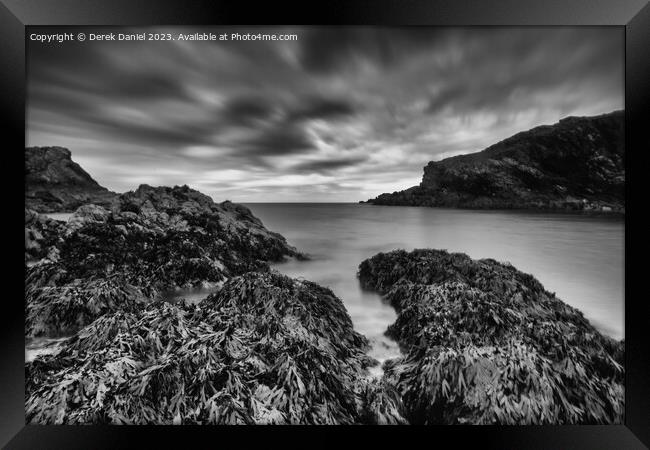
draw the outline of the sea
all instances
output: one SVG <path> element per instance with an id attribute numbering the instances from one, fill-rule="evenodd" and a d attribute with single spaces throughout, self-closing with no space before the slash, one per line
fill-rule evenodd
<path id="1" fill-rule="evenodd" d="M 430 248 L 465 253 L 473 258 L 488 258 L 510 263 L 521 271 L 531 274 L 559 298 L 582 311 L 587 319 L 601 332 L 616 339 L 624 339 L 624 218 L 620 216 L 499 210 L 471 210 L 344 203 L 278 204 L 246 204 L 268 229 L 282 234 L 290 243 L 312 258 L 308 261 L 293 260 L 272 265 L 274 269 L 292 277 L 300 277 L 328 287 L 343 301 L 357 331 L 367 336 L 373 346 L 369 354 L 381 362 L 400 355 L 397 344 L 385 336 L 386 328 L 397 319 L 394 309 L 376 293 L 362 289 L 357 277 L 358 266 L 363 260 L 381 252 Z"/>
<path id="2" fill-rule="evenodd" d="M 384 206 L 354 203 L 251 203 L 246 204 L 268 229 L 282 234 L 290 244 L 311 258 L 307 261 L 292 260 L 273 264 L 272 268 L 291 277 L 306 279 L 330 288 L 343 302 L 350 315 L 356 331 L 366 336 L 371 344 L 370 356 L 381 362 L 401 355 L 397 344 L 385 335 L 386 328 L 397 319 L 394 309 L 376 293 L 362 289 L 357 278 L 358 265 L 365 259 L 378 253 L 399 249 L 410 250 L 424 248 L 444 249 L 450 252 L 463 252 L 474 258 L 489 258 L 513 264 L 519 270 L 533 275 L 551 292 L 567 303 L 579 309 L 599 331 L 616 339 L 624 339 L 624 246 L 625 224 L 622 216 L 499 210 L 470 210 L 418 207 Z M 210 287 L 175 291 L 169 299 L 183 297 L 191 301 L 198 301 L 210 293 Z M 58 220 L 66 220 L 69 215 L 55 215 Z"/>

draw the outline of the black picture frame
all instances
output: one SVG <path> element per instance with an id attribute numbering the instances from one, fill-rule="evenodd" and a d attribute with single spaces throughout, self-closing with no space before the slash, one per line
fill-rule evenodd
<path id="1" fill-rule="evenodd" d="M 386 443 L 422 442 L 427 445 L 463 447 L 468 445 L 486 448 L 624 449 L 645 448 L 650 444 L 650 334 L 643 280 L 634 271 L 634 255 L 642 256 L 647 230 L 642 229 L 644 176 L 650 144 L 648 124 L 650 65 L 650 6 L 646 0 L 453 0 L 371 0 L 304 2 L 295 5 L 278 2 L 254 4 L 248 1 L 74 0 L 0 0 L 1 105 L 4 143 L 2 180 L 5 185 L 5 286 L 0 343 L 0 443 L 10 449 L 37 448 L 95 449 L 152 446 L 182 446 L 199 438 L 212 445 L 227 445 L 224 436 L 237 438 L 238 445 L 246 445 L 254 437 L 283 445 L 310 446 L 314 443 L 339 443 L 353 430 Z M 202 25 L 263 24 L 435 26 L 557 26 L 607 25 L 625 27 L 626 193 L 625 271 L 626 387 L 625 426 L 439 427 L 312 427 L 257 427 L 252 431 L 246 427 L 197 427 L 37 426 L 25 425 L 24 400 L 24 307 L 20 299 L 23 294 L 19 271 L 23 251 L 18 226 L 24 200 L 19 188 L 21 181 L 25 132 L 25 27 L 32 25 Z"/>

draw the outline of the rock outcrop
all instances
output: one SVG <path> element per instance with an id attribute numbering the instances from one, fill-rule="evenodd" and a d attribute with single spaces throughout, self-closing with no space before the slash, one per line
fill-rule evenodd
<path id="1" fill-rule="evenodd" d="M 229 280 L 218 293 L 209 296 L 198 305 L 154 303 L 136 312 L 120 311 L 99 318 L 68 340 L 56 354 L 42 356 L 26 366 L 26 421 L 32 424 L 357 424 L 364 418 L 361 386 L 369 360 L 365 353 L 368 344 L 365 338 L 353 331 L 352 323 L 342 303 L 330 290 L 311 283 L 269 273 L 249 273 Z"/>
<path id="2" fill-rule="evenodd" d="M 32 210 L 25 209 L 25 265 L 31 265 L 39 261 L 46 261 L 53 262 L 58 260 L 58 247 L 62 242 L 62 238 L 65 228 L 65 224 L 60 221 L 51 219 Z"/>
<path id="3" fill-rule="evenodd" d="M 101 186 L 85 171 L 71 159 L 71 153 L 68 149 L 60 147 L 31 147 L 25 149 L 25 200 L 27 208 L 43 213 L 52 212 L 71 212 L 84 204 L 92 203 L 105 206 L 109 206 L 116 194 Z"/>
<path id="4" fill-rule="evenodd" d="M 75 331 L 106 313 L 121 310 L 131 311 L 156 298 L 161 290 L 223 282 L 232 277 L 251 271 L 269 271 L 268 261 L 279 261 L 286 257 L 303 257 L 281 235 L 269 231 L 246 207 L 228 202 L 217 204 L 208 197 L 187 187 L 153 187 L 142 185 L 135 191 L 116 196 L 110 210 L 96 205 L 85 205 L 79 208 L 66 223 L 48 219 L 31 211 L 26 211 L 26 336 L 52 336 Z"/>
<path id="5" fill-rule="evenodd" d="M 368 340 L 356 332 L 342 302 L 330 290 L 308 281 L 292 279 L 270 271 L 268 262 L 290 257 L 304 257 L 279 234 L 269 232 L 248 208 L 230 202 L 214 203 L 210 198 L 185 186 L 172 188 L 143 186 L 115 198 L 110 209 L 90 204 L 82 206 L 65 222 L 53 220 L 26 210 L 26 336 L 70 336 L 26 364 L 26 420 L 32 424 L 365 424 L 404 423 L 400 396 L 391 385 L 369 378 L 368 367 L 378 362 L 367 355 Z M 181 301 L 172 304 L 157 298 L 157 293 L 170 287 L 189 286 L 214 282 L 219 288 L 196 305 Z"/>
<path id="6" fill-rule="evenodd" d="M 400 393 L 406 418 L 413 424 L 619 424 L 623 422 L 624 400 L 623 343 L 602 335 L 576 310 L 545 290 L 535 278 L 510 266 L 490 259 L 472 260 L 467 255 L 436 250 L 416 250 L 410 253 L 400 250 L 376 255 L 360 263 L 358 276 L 363 286 L 383 294 L 397 310 L 398 318 L 388 331 L 401 345 L 406 357 L 385 363 L 385 382 Z"/>
<path id="7" fill-rule="evenodd" d="M 427 165 L 420 185 L 403 191 L 383 194 L 367 202 L 379 205 L 429 206 L 462 208 L 577 210 L 625 212 L 624 190 L 625 186 L 624 111 L 591 117 L 568 117 L 553 125 L 537 127 L 504 140 L 480 152 L 447 158 Z"/>

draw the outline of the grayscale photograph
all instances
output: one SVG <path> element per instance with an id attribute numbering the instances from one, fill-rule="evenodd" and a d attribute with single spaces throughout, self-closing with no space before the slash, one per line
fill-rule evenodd
<path id="1" fill-rule="evenodd" d="M 26 424 L 205 425 L 557 425 L 624 424 L 625 128 L 624 78 L 625 32 L 621 27 L 362 27 L 279 26 L 55 27 L 28 27 L 26 56 L 25 209 L 25 411 Z"/>

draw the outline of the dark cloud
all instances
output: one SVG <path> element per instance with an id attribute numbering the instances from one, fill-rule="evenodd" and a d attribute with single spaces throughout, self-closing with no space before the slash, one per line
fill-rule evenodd
<path id="1" fill-rule="evenodd" d="M 302 67 L 309 72 L 330 74 L 357 62 L 371 62 L 386 69 L 408 58 L 414 50 L 427 49 L 431 50 L 439 41 L 443 41 L 449 38 L 451 34 L 448 29 L 440 28 L 396 28 L 386 29 L 371 27 L 341 27 L 334 30 L 330 28 L 316 28 L 308 30 L 301 41 L 300 60 Z"/>
<path id="2" fill-rule="evenodd" d="M 299 105 L 289 112 L 286 118 L 290 121 L 297 121 L 313 119 L 333 119 L 347 116 L 355 113 L 355 107 L 348 101 L 340 99 L 310 98 L 305 98 L 300 100 Z"/>
<path id="3" fill-rule="evenodd" d="M 276 105 L 268 98 L 258 95 L 247 95 L 242 97 L 235 97 L 230 100 L 220 113 L 225 120 L 235 124 L 246 125 L 253 125 L 256 121 L 263 120 L 269 120 L 276 109 Z"/>
<path id="4" fill-rule="evenodd" d="M 428 113 L 436 113 L 451 109 L 458 113 L 487 109 L 496 112 L 508 110 L 516 110 L 535 95 L 546 93 L 551 94 L 558 89 L 567 90 L 586 82 L 597 74 L 613 86 L 622 83 L 622 44 L 619 35 L 616 40 L 599 28 L 577 30 L 573 29 L 533 29 L 521 34 L 517 39 L 512 39 L 512 31 L 495 31 L 492 40 L 493 47 L 488 49 L 481 45 L 470 46 L 462 57 L 452 64 L 439 68 L 438 74 L 447 81 L 429 98 Z M 564 98 L 557 105 L 558 109 L 569 110 L 576 104 L 574 99 Z M 482 31 L 475 38 L 488 32 Z M 612 67 L 612 63 L 618 58 L 617 63 Z"/>
<path id="5" fill-rule="evenodd" d="M 449 156 L 480 150 L 514 133 L 568 116 L 597 114 L 623 108 L 623 30 L 605 27 L 485 28 L 267 27 L 196 29 L 169 27 L 146 31 L 171 32 L 296 32 L 297 42 L 89 42 L 50 45 L 28 42 L 27 145 L 58 145 L 70 147 L 74 156 L 100 183 L 120 192 L 146 181 L 151 184 L 190 183 L 219 198 L 223 194 L 240 201 L 354 201 L 418 184 L 424 163 Z M 102 32 L 135 32 L 144 30 L 102 28 Z M 53 28 L 31 28 L 31 32 L 52 32 Z"/>
<path id="6" fill-rule="evenodd" d="M 294 165 L 291 169 L 298 172 L 317 173 L 328 172 L 347 167 L 351 167 L 366 161 L 369 158 L 365 155 L 356 157 L 340 158 L 325 159 L 312 161 L 308 161 Z"/>
<path id="7" fill-rule="evenodd" d="M 151 99 L 172 98 L 187 99 L 187 94 L 181 78 L 175 77 L 172 73 L 165 75 L 154 73 L 137 73 L 135 74 L 130 74 L 120 78 L 116 83 L 107 85 L 113 88 L 106 94 L 113 95 L 117 95 L 122 97 L 140 99 Z"/>
<path id="8" fill-rule="evenodd" d="M 302 153 L 316 148 L 313 142 L 302 128 L 293 126 L 284 126 L 282 127 L 273 127 L 257 132 L 253 137 L 243 139 L 237 142 L 237 147 L 236 152 L 240 149 L 250 154 L 258 156 L 276 156 L 289 155 L 295 153 Z"/>

